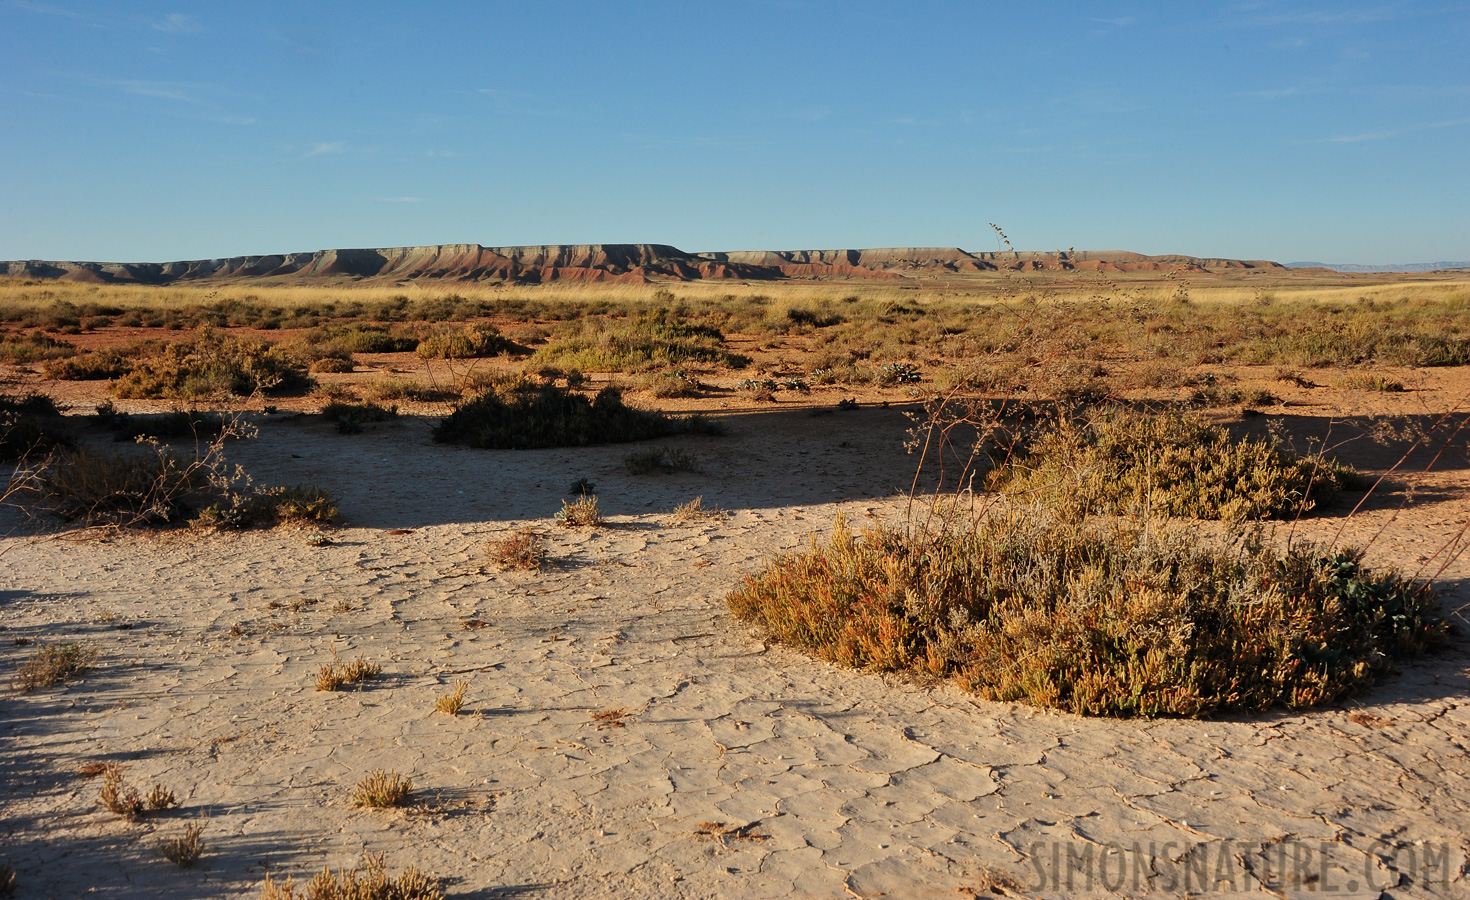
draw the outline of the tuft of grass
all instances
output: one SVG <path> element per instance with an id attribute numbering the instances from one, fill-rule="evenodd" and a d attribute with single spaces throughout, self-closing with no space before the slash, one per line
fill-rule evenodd
<path id="1" fill-rule="evenodd" d="M 704 506 L 702 495 L 676 507 L 669 515 L 670 521 L 676 523 L 685 523 L 719 518 L 724 515 L 717 505 Z"/>
<path id="2" fill-rule="evenodd" d="M 698 471 L 697 458 L 694 453 L 680 448 L 661 447 L 635 451 L 624 458 L 624 466 L 631 475 L 641 475 L 657 473 L 688 472 Z"/>
<path id="3" fill-rule="evenodd" d="M 395 877 L 388 874 L 382 854 L 374 855 L 369 854 L 362 869 L 341 870 L 334 874 L 326 867 L 298 892 L 290 876 L 279 885 L 268 874 L 262 886 L 260 900 L 445 900 L 438 879 L 410 866 Z"/>
<path id="4" fill-rule="evenodd" d="M 91 669 L 97 655 L 95 649 L 74 642 L 37 646 L 34 652 L 18 667 L 13 679 L 13 686 L 22 693 L 28 693 L 79 678 Z"/>
<path id="5" fill-rule="evenodd" d="M 355 786 L 352 795 L 353 805 L 358 807 L 381 808 L 390 808 L 402 806 L 407 800 L 412 790 L 412 780 L 398 773 L 390 770 L 373 770 Z"/>
<path id="6" fill-rule="evenodd" d="M 413 380 L 384 377 L 360 385 L 356 388 L 365 399 L 376 401 L 390 401 L 397 400 L 417 402 L 437 402 L 459 398 L 458 392 L 437 386 L 424 384 Z"/>
<path id="7" fill-rule="evenodd" d="M 460 405 L 433 430 L 436 442 L 459 443 L 482 449 L 529 449 L 629 442 L 693 431 L 710 433 L 711 423 L 698 417 L 671 417 L 658 412 L 630 408 L 623 403 L 621 391 L 607 386 L 590 399 L 566 387 L 521 382 L 490 390 Z"/>
<path id="8" fill-rule="evenodd" d="M 704 386 L 696 379 L 680 369 L 644 375 L 638 382 L 640 388 L 657 398 L 664 399 L 700 396 Z"/>
<path id="9" fill-rule="evenodd" d="M 554 519 L 559 526 L 568 527 L 586 527 L 599 525 L 603 522 L 596 495 L 581 495 L 576 501 L 569 503 L 565 500 L 562 501 L 562 508 L 555 514 Z"/>
<path id="10" fill-rule="evenodd" d="M 469 684 L 468 680 L 461 680 L 456 683 L 452 692 L 436 697 L 434 707 L 436 711 L 452 716 L 457 715 L 463 707 Z"/>
<path id="11" fill-rule="evenodd" d="M 735 617 L 757 625 L 773 640 L 810 649 L 825 660 L 873 671 L 904 670 L 954 678 L 960 686 L 987 699 L 1024 702 L 1085 715 L 1201 716 L 1230 710 L 1257 711 L 1279 706 L 1295 709 L 1327 704 L 1366 686 L 1396 658 L 1415 655 L 1445 640 L 1446 629 L 1429 586 L 1362 566 L 1360 553 L 1299 543 L 1279 552 L 1258 531 L 1238 534 L 1232 544 L 1208 544 L 1195 531 L 1161 522 L 1084 519 L 1038 508 L 1016 508 L 964 525 L 930 531 L 872 528 L 855 537 L 840 518 L 831 538 L 773 561 L 726 599 Z"/>
<path id="12" fill-rule="evenodd" d="M 502 570 L 532 570 L 539 569 L 546 559 L 545 539 L 539 533 L 526 529 L 520 529 L 508 536 L 488 543 L 486 549 L 491 560 Z"/>
<path id="13" fill-rule="evenodd" d="M 18 885 L 17 873 L 9 863 L 0 863 L 0 898 L 6 898 L 13 897 L 16 893 Z"/>
<path id="14" fill-rule="evenodd" d="M 315 681 L 316 691 L 335 691 L 370 680 L 382 673 L 381 665 L 367 661 L 364 657 L 359 656 L 348 662 L 342 662 L 336 650 L 332 649 L 332 662 L 320 665 Z"/>
<path id="15" fill-rule="evenodd" d="M 103 784 L 99 794 L 98 803 L 127 821 L 136 821 L 144 812 L 144 800 L 136 789 L 126 784 L 122 766 L 116 763 L 109 763 L 102 772 Z"/>
<path id="16" fill-rule="evenodd" d="M 1343 390 L 1382 392 L 1396 393 L 1406 391 L 1405 387 L 1402 382 L 1390 379 L 1382 375 L 1364 374 L 1355 374 L 1343 378 L 1338 385 Z"/>
<path id="17" fill-rule="evenodd" d="M 989 473 L 988 487 L 1035 500 L 1075 506 L 1096 514 L 1130 514 L 1140 510 L 1153 514 L 1229 520 L 1291 517 L 1331 501 L 1341 489 L 1356 485 L 1362 477 L 1352 470 L 1322 456 L 1295 456 L 1271 439 L 1232 438 L 1226 428 L 1183 414 L 1144 415 L 1118 408 L 1103 409 L 1080 421 L 1065 418 L 1031 438 L 1027 444 Z"/>
<path id="18" fill-rule="evenodd" d="M 416 353 L 426 359 L 461 359 L 490 357 L 518 352 L 525 349 L 502 335 L 498 329 L 488 324 L 474 324 L 451 329 L 437 331 L 424 338 L 418 343 Z"/>
<path id="19" fill-rule="evenodd" d="M 182 869 L 191 868 L 203 851 L 202 833 L 205 827 L 203 823 L 197 822 L 187 825 L 183 834 L 177 837 L 161 842 L 158 849 L 166 859 Z"/>

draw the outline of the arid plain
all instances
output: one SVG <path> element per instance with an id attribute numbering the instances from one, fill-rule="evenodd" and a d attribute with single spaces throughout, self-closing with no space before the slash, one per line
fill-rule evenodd
<path id="1" fill-rule="evenodd" d="M 932 254 L 916 261 L 716 258 L 622 280 L 538 273 L 544 284 L 295 272 L 152 285 L 34 270 L 0 281 L 8 397 L 51 396 L 63 415 L 38 417 L 56 436 L 16 463 L 0 548 L 0 862 L 13 868 L 17 897 L 260 897 L 265 884 L 363 865 L 366 856 L 433 875 L 447 897 L 873 898 L 1241 893 L 1270 896 L 1465 897 L 1470 852 L 1470 657 L 1464 649 L 1470 483 L 1466 425 L 1470 395 L 1470 284 L 1461 273 L 1373 277 L 1172 259 L 1150 266 L 1040 256 L 966 268 Z M 726 598 L 775 559 L 847 524 L 901 526 L 958 486 L 920 447 L 937 409 L 967 404 L 1009 427 L 1115 410 L 1180 415 L 1306 455 L 1325 453 L 1359 474 L 1314 509 L 1265 521 L 1266 543 L 1362 547 L 1365 565 L 1432 582 L 1449 633 L 1425 654 L 1394 659 L 1367 684 L 1321 703 L 1187 717 L 1079 715 L 1026 702 L 981 699 L 948 670 L 834 664 L 732 617 Z M 613 384 L 628 405 L 700 423 L 632 442 L 499 450 L 434 439 L 434 428 L 477 395 L 527 384 L 585 397 Z M 206 459 L 209 474 L 171 506 L 133 515 L 58 505 L 37 480 L 78 449 Z M 237 519 L 227 502 L 273 486 L 309 486 L 336 505 L 337 518 L 285 515 L 275 528 Z M 223 341 L 265 342 L 280 355 L 249 357 L 254 386 L 160 368 L 174 345 L 180 370 Z M 29 690 L 19 677 L 40 648 L 64 645 L 92 655 L 78 677 Z M 177 802 L 127 816 L 98 803 L 109 763 L 139 792 L 160 784 Z M 410 778 L 408 798 L 389 808 L 355 805 L 354 788 L 375 769 Z M 380 671 L 346 690 L 319 690 L 321 669 L 360 658 Z M 170 864 L 158 847 L 202 823 L 202 853 L 187 869 Z M 595 493 L 603 522 L 570 527 L 555 514 Z M 1171 526 L 1212 539 L 1229 524 L 1172 515 Z M 523 569 L 505 554 L 516 539 L 545 555 Z M 958 429 L 947 459 L 965 460 L 972 431 Z M 461 708 L 435 708 L 462 683 Z"/>

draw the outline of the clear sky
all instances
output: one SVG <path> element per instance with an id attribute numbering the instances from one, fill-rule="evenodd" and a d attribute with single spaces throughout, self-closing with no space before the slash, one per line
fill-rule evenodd
<path id="1" fill-rule="evenodd" d="M 499 244 L 657 242 L 695 251 L 940 245 L 996 250 L 988 221 L 1001 224 L 1019 249 L 1114 249 L 1298 261 L 1388 263 L 1470 259 L 1470 2 L 1000 3 L 749 0 L 742 2 L 192 2 L 0 0 L 0 258 L 155 261 L 332 248 L 449 243 Z"/>

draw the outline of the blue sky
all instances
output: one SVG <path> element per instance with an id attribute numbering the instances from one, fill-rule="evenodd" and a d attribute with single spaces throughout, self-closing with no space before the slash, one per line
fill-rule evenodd
<path id="1" fill-rule="evenodd" d="M 446 243 L 662 242 L 693 250 L 914 246 L 997 247 L 988 222 L 1001 223 L 1019 249 L 1124 249 L 1237 257 L 1371 263 L 1470 259 L 1470 2 L 1206 3 L 677 2 L 351 3 L 0 1 L 0 259 L 173 260 L 325 248 Z"/>

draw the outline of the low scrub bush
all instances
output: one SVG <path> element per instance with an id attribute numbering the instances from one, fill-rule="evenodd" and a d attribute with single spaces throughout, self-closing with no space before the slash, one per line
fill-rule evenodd
<path id="1" fill-rule="evenodd" d="M 42 365 L 42 371 L 47 379 L 66 381 L 105 380 L 121 377 L 132 367 L 132 359 L 114 350 L 104 350 L 49 360 Z"/>
<path id="2" fill-rule="evenodd" d="M 189 459 L 157 444 L 130 447 L 65 449 L 52 455 L 32 473 L 27 485 L 40 507 L 67 520 L 89 524 L 160 524 L 187 520 L 194 501 L 211 485 L 211 467 L 199 456 Z"/>
<path id="3" fill-rule="evenodd" d="M 1396 658 L 1418 654 L 1446 635 L 1428 586 L 1364 567 L 1357 552 L 1297 544 L 1280 553 L 1254 533 L 1240 536 L 1232 545 L 1209 545 L 1196 532 L 1159 522 L 1085 520 L 1020 507 L 964 527 L 943 528 L 936 533 L 875 528 L 855 537 L 840 519 L 832 537 L 772 562 L 727 599 L 734 616 L 757 625 L 774 640 L 807 648 L 835 663 L 875 671 L 907 670 L 955 678 L 959 685 L 987 699 L 1024 702 L 1085 715 L 1200 716 L 1223 711 L 1307 707 L 1332 702 L 1371 683 Z"/>
<path id="4" fill-rule="evenodd" d="M 161 414 L 137 414 L 119 413 L 109 402 L 98 407 L 97 414 L 103 425 L 113 432 L 114 440 L 118 442 L 134 442 L 141 438 L 165 439 L 178 437 L 213 438 L 227 431 L 233 431 L 234 420 L 228 415 L 221 413 L 190 411 L 177 411 Z"/>
<path id="5" fill-rule="evenodd" d="M 309 366 L 308 371 L 314 374 L 344 374 L 353 372 L 356 364 L 350 355 L 345 356 L 326 356 L 313 361 Z"/>
<path id="6" fill-rule="evenodd" d="M 699 396 L 703 388 L 699 381 L 679 369 L 647 375 L 639 380 L 639 387 L 660 399 L 666 399 Z"/>
<path id="7" fill-rule="evenodd" d="M 363 424 L 391 421 L 398 417 L 397 406 L 385 407 L 373 402 L 350 403 L 335 401 L 323 408 L 322 415 L 326 420 L 336 422 L 339 434 L 361 433 Z"/>
<path id="8" fill-rule="evenodd" d="M 28 693 L 81 677 L 90 669 L 96 658 L 96 650 L 75 642 L 65 642 L 57 644 L 39 645 L 17 669 L 13 678 L 13 685 L 20 693 Z"/>
<path id="9" fill-rule="evenodd" d="M 194 521 L 197 525 L 226 529 L 269 528 L 285 525 L 305 526 L 310 525 L 327 526 L 337 522 L 339 511 L 335 497 L 323 489 L 310 485 L 271 487 L 251 487 L 244 492 L 228 494 L 225 498 L 203 509 Z"/>
<path id="10" fill-rule="evenodd" d="M 1226 428 L 1182 414 L 1147 415 L 1112 407 L 1080 421 L 1065 419 L 1033 436 L 1020 451 L 1001 461 L 986 479 L 989 487 L 1019 496 L 1076 507 L 1092 514 L 1154 514 L 1228 520 L 1290 517 L 1331 501 L 1341 489 L 1358 485 L 1362 478 L 1352 470 L 1322 456 L 1295 456 L 1273 439 L 1232 438 Z"/>
<path id="11" fill-rule="evenodd" d="M 410 866 L 396 876 L 389 875 L 381 855 L 368 855 L 363 869 L 340 870 L 335 874 L 326 868 L 303 886 L 298 888 L 289 876 L 284 883 L 278 884 L 268 874 L 261 888 L 260 900 L 445 900 L 438 879 Z"/>
<path id="12" fill-rule="evenodd" d="M 476 324 L 456 328 L 436 331 L 423 338 L 417 345 L 417 354 L 424 359 L 458 359 L 490 357 L 525 351 L 519 345 L 502 335 L 498 329 L 488 324 Z"/>
<path id="13" fill-rule="evenodd" d="M 374 401 L 389 401 L 398 400 L 418 402 L 438 402 L 460 398 L 459 392 L 434 385 L 427 385 L 413 380 L 384 377 L 358 385 L 358 391 L 364 398 Z"/>
<path id="14" fill-rule="evenodd" d="M 59 409 L 49 396 L 33 393 L 22 397 L 0 394 L 0 461 L 6 462 L 34 456 L 71 443 L 71 436 Z"/>
<path id="15" fill-rule="evenodd" d="M 481 449 L 525 449 L 629 442 L 693 431 L 712 432 L 711 423 L 700 417 L 672 417 L 661 413 L 631 408 L 623 403 L 621 392 L 609 386 L 590 398 L 564 387 L 523 382 L 492 389 L 460 405 L 433 430 L 436 442 L 461 443 Z"/>
<path id="16" fill-rule="evenodd" d="M 156 355 L 140 358 L 113 386 L 114 395 L 124 398 L 149 399 L 187 399 L 234 395 L 273 394 L 305 391 L 312 383 L 300 364 L 285 351 L 267 342 L 224 335 L 205 329 L 190 339 L 166 345 Z"/>
<path id="17" fill-rule="evenodd" d="M 0 338 L 0 362 L 15 364 L 27 364 L 75 356 L 78 350 L 69 342 L 53 338 L 39 332 L 35 332 L 27 335 L 6 335 Z"/>
<path id="18" fill-rule="evenodd" d="M 739 369 L 749 363 L 748 358 L 725 351 L 723 334 L 715 327 L 682 321 L 666 313 L 622 322 L 600 318 L 585 319 L 572 331 L 553 340 L 532 357 L 531 363 L 575 368 L 580 371 L 637 373 L 663 367 L 675 367 L 687 362 L 705 362 Z"/>
<path id="19" fill-rule="evenodd" d="M 698 471 L 697 457 L 692 452 L 679 448 L 660 447 L 637 451 L 624 458 L 624 466 L 631 475 L 680 472 L 693 472 Z"/>

